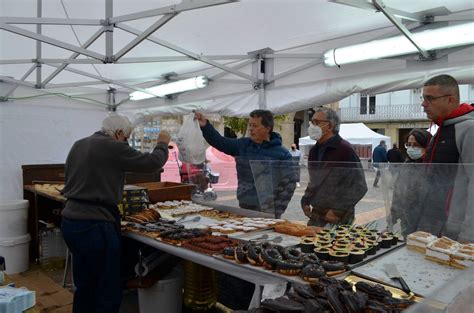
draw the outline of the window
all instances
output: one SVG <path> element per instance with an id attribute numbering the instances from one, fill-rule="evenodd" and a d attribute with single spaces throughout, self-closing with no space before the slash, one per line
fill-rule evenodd
<path id="1" fill-rule="evenodd" d="M 376 97 L 374 96 L 370 96 L 369 101 L 369 114 L 375 114 L 376 108 Z"/>
<path id="2" fill-rule="evenodd" d="M 360 100 L 360 114 L 363 115 L 367 114 L 367 96 L 365 95 L 361 95 Z"/>

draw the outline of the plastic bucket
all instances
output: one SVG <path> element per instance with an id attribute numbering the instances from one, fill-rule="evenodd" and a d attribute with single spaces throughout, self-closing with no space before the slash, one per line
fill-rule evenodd
<path id="1" fill-rule="evenodd" d="M 23 236 L 28 233 L 27 228 L 28 210 L 29 202 L 26 200 L 2 200 L 0 203 L 0 238 L 12 238 L 16 237 Z"/>
<path id="2" fill-rule="evenodd" d="M 139 310 L 140 313 L 182 313 L 182 296 L 183 272 L 181 268 L 174 268 L 171 272 L 162 279 L 155 283 L 152 287 L 144 289 L 138 288 Z"/>
<path id="3" fill-rule="evenodd" d="M 6 270 L 4 271 L 8 274 L 14 274 L 26 271 L 28 270 L 29 260 L 29 243 L 31 239 L 30 235 L 28 234 L 22 236 L 9 238 L 0 238 L 0 255 L 4 257 L 5 259 Z"/>

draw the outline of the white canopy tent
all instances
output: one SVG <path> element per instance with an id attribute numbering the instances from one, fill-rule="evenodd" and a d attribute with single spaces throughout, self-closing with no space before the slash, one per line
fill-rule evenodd
<path id="1" fill-rule="evenodd" d="M 245 116 L 255 108 L 267 108 L 278 114 L 296 111 L 337 101 L 353 93 L 362 92 L 371 94 L 418 87 L 430 76 L 442 73 L 452 74 L 461 83 L 474 83 L 474 47 L 467 46 L 436 51 L 435 58 L 423 58 L 413 55 L 330 68 L 323 65 L 322 53 L 329 49 L 397 35 L 405 28 L 408 33 L 430 28 L 473 21 L 474 2 L 462 0 L 385 0 L 382 11 L 374 6 L 381 1 L 347 0 L 244 0 L 238 2 L 230 0 L 102 0 L 2 0 L 0 6 L 0 101 L 0 135 L 1 153 L 0 198 L 21 197 L 20 165 L 30 163 L 62 163 L 73 141 L 96 130 L 108 109 L 131 115 L 140 112 L 151 114 L 170 115 L 189 113 L 193 109 L 230 116 Z M 128 93 L 162 83 L 167 79 L 178 79 L 205 74 L 211 81 L 207 88 L 181 94 L 172 98 L 156 98 L 130 102 Z"/>
<path id="2" fill-rule="evenodd" d="M 385 140 L 387 147 L 391 147 L 391 138 L 373 131 L 364 124 L 362 123 L 348 123 L 344 124 L 341 124 L 340 127 L 339 135 L 350 143 L 353 144 L 368 145 L 372 145 L 372 151 L 379 144 L 381 140 Z M 299 142 L 300 150 L 309 151 L 308 146 L 311 147 L 317 142 L 307 136 L 305 137 L 299 138 Z"/>

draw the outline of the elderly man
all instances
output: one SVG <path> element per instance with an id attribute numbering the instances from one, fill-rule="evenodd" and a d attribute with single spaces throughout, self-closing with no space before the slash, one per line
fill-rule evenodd
<path id="1" fill-rule="evenodd" d="M 308 129 L 309 136 L 318 142 L 310 151 L 308 159 L 309 183 L 304 195 L 301 200 L 301 204 L 304 214 L 310 218 L 308 225 L 313 226 L 323 226 L 327 224 L 349 223 L 354 220 L 355 204 L 368 192 L 363 169 L 359 158 L 349 143 L 339 136 L 340 120 L 336 112 L 328 108 L 321 107 L 316 109 Z"/>
<path id="2" fill-rule="evenodd" d="M 291 154 L 282 145 L 281 136 L 273 131 L 274 121 L 272 112 L 265 110 L 255 110 L 250 113 L 248 125 L 249 137 L 236 139 L 222 137 L 201 113 L 195 113 L 195 117 L 199 123 L 204 137 L 210 145 L 225 153 L 236 157 L 236 165 L 238 182 L 237 197 L 240 207 L 245 209 L 270 212 L 274 213 L 276 217 L 280 217 L 285 210 L 294 192 L 296 185 L 296 172 L 291 160 Z M 270 185 L 268 178 L 272 183 Z"/>
<path id="3" fill-rule="evenodd" d="M 73 256 L 73 276 L 76 287 L 73 306 L 73 313 L 92 312 L 118 312 L 121 301 L 120 268 L 121 245 L 120 222 L 119 212 L 117 206 L 122 199 L 125 175 L 126 172 L 151 172 L 159 169 L 167 162 L 170 137 L 167 132 L 161 132 L 158 137 L 158 142 L 152 153 L 141 153 L 128 145 L 127 140 L 133 129 L 132 123 L 125 117 L 114 114 L 104 119 L 101 130 L 74 143 L 68 155 L 65 166 L 65 186 L 63 192 L 67 200 L 62 216 L 62 232 L 67 245 Z"/>
<path id="4" fill-rule="evenodd" d="M 454 163 L 459 165 L 435 165 L 427 167 L 427 175 L 426 188 L 430 190 L 425 197 L 423 219 L 418 229 L 430 231 L 437 235 L 446 233 L 452 237 L 470 241 L 474 240 L 474 219 L 473 215 L 474 207 L 474 150 L 474 108 L 467 103 L 460 104 L 460 99 L 458 83 L 454 78 L 448 75 L 438 75 L 425 82 L 423 90 L 422 105 L 429 119 L 440 127 L 429 143 L 424 160 L 425 163 Z"/>

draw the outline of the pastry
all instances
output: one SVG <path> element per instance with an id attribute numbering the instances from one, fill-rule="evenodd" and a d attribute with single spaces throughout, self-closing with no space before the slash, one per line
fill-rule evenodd
<path id="1" fill-rule="evenodd" d="M 297 275 L 301 272 L 303 265 L 303 263 L 297 260 L 278 260 L 276 264 L 276 269 L 279 273 L 284 275 L 291 276 Z"/>
<path id="2" fill-rule="evenodd" d="M 252 265 L 259 266 L 260 264 L 259 256 L 261 251 L 261 248 L 258 246 L 253 244 L 249 244 L 247 248 L 247 252 L 246 254 L 248 262 Z"/>
<path id="3" fill-rule="evenodd" d="M 329 260 L 332 261 L 337 261 L 347 264 L 349 260 L 349 252 L 347 251 L 340 251 L 334 250 L 329 252 Z"/>
<path id="4" fill-rule="evenodd" d="M 454 253 L 459 248 L 460 244 L 454 241 L 448 240 L 442 239 L 444 238 L 440 238 L 427 244 L 425 252 L 425 258 L 443 265 L 450 265 L 450 255 Z"/>
<path id="5" fill-rule="evenodd" d="M 304 253 L 308 253 L 313 252 L 314 248 L 315 248 L 314 241 L 315 238 L 311 236 L 307 236 L 301 238 L 299 246 L 300 246 L 302 252 Z"/>
<path id="6" fill-rule="evenodd" d="M 260 260 L 264 267 L 270 270 L 275 270 L 277 261 L 279 261 L 283 259 L 283 258 L 280 252 L 276 248 L 272 247 L 264 249 L 260 252 Z"/>
<path id="7" fill-rule="evenodd" d="M 234 259 L 234 247 L 232 247 L 228 246 L 223 249 L 223 254 L 224 258 L 229 259 Z"/>
<path id="8" fill-rule="evenodd" d="M 316 255 L 317 255 L 320 260 L 329 260 L 329 253 L 331 250 L 329 248 L 325 247 L 321 247 L 319 248 L 315 248 L 314 251 Z"/>
<path id="9" fill-rule="evenodd" d="M 304 266 L 301 271 L 300 275 L 303 280 L 310 282 L 317 282 L 320 277 L 325 276 L 325 272 L 324 268 L 319 265 L 315 264 L 310 264 L 305 266 Z"/>
<path id="10" fill-rule="evenodd" d="M 387 234 L 383 234 L 381 238 L 381 245 L 380 243 L 381 248 L 390 248 L 392 245 L 393 237 Z"/>
<path id="11" fill-rule="evenodd" d="M 421 231 L 417 231 L 407 236 L 407 248 L 420 252 L 424 254 L 426 249 L 426 245 L 431 242 L 435 240 L 437 238 L 429 233 Z"/>
<path id="12" fill-rule="evenodd" d="M 330 276 L 336 275 L 344 272 L 345 270 L 345 265 L 343 262 L 335 261 L 323 261 L 322 260 L 321 265 L 324 269 L 327 275 Z"/>
<path id="13" fill-rule="evenodd" d="M 365 251 L 360 249 L 354 249 L 350 251 L 349 256 L 349 264 L 354 264 L 360 262 L 364 259 L 365 255 Z"/>

